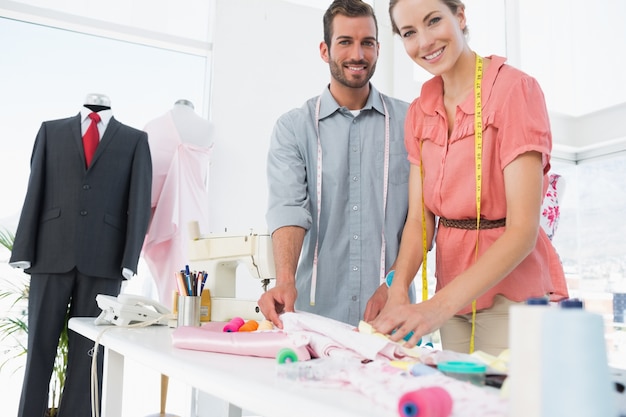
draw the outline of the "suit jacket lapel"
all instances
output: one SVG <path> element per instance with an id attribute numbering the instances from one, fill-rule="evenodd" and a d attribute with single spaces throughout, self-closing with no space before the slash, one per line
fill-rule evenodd
<path id="1" fill-rule="evenodd" d="M 69 120 L 70 124 L 71 133 L 78 150 L 77 154 L 83 167 L 85 167 L 85 156 L 83 143 L 82 139 L 81 124 L 81 115 L 79 112 L 78 115 L 74 117 Z"/>

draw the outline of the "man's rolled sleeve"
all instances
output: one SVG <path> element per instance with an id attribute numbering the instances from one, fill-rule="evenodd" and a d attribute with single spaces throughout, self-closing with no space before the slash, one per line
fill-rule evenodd
<path id="1" fill-rule="evenodd" d="M 268 199 L 268 207 L 266 218 L 270 234 L 280 227 L 289 226 L 298 226 L 307 230 L 311 227 L 312 219 L 310 209 L 310 203 L 307 193 L 307 170 L 302 149 L 294 131 L 294 118 L 295 114 L 293 111 L 284 115 L 277 121 L 272 134 L 267 161 Z"/>

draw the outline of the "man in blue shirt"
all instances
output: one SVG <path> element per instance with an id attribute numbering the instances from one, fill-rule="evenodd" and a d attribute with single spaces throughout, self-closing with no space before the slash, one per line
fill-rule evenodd
<path id="1" fill-rule="evenodd" d="M 321 58 L 330 66 L 331 80 L 320 96 L 309 99 L 301 108 L 293 109 L 280 117 L 273 130 L 267 163 L 269 191 L 267 221 L 272 238 L 276 270 L 276 285 L 260 296 L 259 306 L 266 318 L 282 328 L 279 313 L 297 310 L 310 312 L 355 325 L 365 316 L 373 318 L 384 305 L 387 295 L 384 278 L 396 257 L 408 207 L 408 179 L 409 165 L 404 144 L 404 122 L 408 103 L 383 95 L 369 82 L 375 70 L 379 50 L 377 21 L 372 7 L 360 0 L 335 0 L 324 14 L 324 40 L 320 45 Z"/>

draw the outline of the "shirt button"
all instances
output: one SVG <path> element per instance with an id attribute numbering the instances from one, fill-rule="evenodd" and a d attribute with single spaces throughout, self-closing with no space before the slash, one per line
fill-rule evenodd
<path id="1" fill-rule="evenodd" d="M 85 216 L 87 215 L 87 211 L 85 210 L 81 210 L 80 213 L 81 216 Z"/>
<path id="2" fill-rule="evenodd" d="M 358 176 L 353 176 L 352 179 L 354 182 L 358 181 Z"/>
<path id="3" fill-rule="evenodd" d="M 357 296 L 352 296 L 352 301 L 357 301 Z"/>
<path id="4" fill-rule="evenodd" d="M 358 150 L 358 147 L 354 146 L 353 148 L 352 146 L 352 151 L 355 152 L 359 151 Z"/>
<path id="5" fill-rule="evenodd" d="M 356 240 L 358 240 L 359 237 L 356 233 L 354 236 L 353 234 L 353 239 Z"/>
<path id="6" fill-rule="evenodd" d="M 358 209 L 358 205 L 354 205 L 352 208 L 353 211 L 357 211 Z"/>
<path id="7" fill-rule="evenodd" d="M 354 271 L 358 271 L 359 269 L 359 267 L 357 266 L 353 266 L 352 269 Z"/>

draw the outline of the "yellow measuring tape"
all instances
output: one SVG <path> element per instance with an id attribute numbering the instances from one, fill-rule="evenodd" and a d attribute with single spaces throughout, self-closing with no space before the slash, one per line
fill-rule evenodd
<path id="1" fill-rule="evenodd" d="M 422 238 L 423 250 L 422 273 L 422 301 L 428 300 L 428 291 L 427 268 L 427 260 L 428 248 L 426 228 L 425 209 L 424 194 L 423 190 L 424 184 L 424 175 L 423 164 L 420 160 L 420 174 L 422 189 L 421 199 L 422 207 Z M 423 141 L 420 141 L 420 159 L 422 154 L 422 145 Z"/>
<path id="2" fill-rule="evenodd" d="M 478 258 L 481 203 L 482 165 L 482 102 L 481 89 L 483 69 L 483 58 L 476 54 L 476 65 L 474 87 L 475 109 L 474 125 L 475 129 L 475 171 L 476 193 L 476 229 L 475 262 Z M 422 274 L 422 301 L 427 300 L 428 296 L 427 267 L 427 260 L 428 246 L 426 228 L 425 208 L 423 188 L 424 186 L 424 179 L 423 162 L 420 160 L 420 175 L 422 186 L 422 194 L 421 198 L 422 206 L 422 237 L 423 251 Z M 476 300 L 472 300 L 472 324 L 470 344 L 470 353 L 474 352 L 476 309 Z M 422 154 L 422 145 L 423 141 L 420 141 L 420 159 Z"/>
<path id="3" fill-rule="evenodd" d="M 483 68 L 483 58 L 476 54 L 476 64 L 474 88 L 475 108 L 474 126 L 475 128 L 475 170 L 476 192 L 476 233 L 475 256 L 475 262 L 478 258 L 480 224 L 481 202 L 482 165 L 482 132 L 483 128 L 482 121 L 482 103 L 481 88 Z M 474 353 L 476 317 L 476 300 L 472 300 L 472 323 L 470 343 L 470 353 Z"/>

